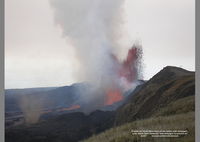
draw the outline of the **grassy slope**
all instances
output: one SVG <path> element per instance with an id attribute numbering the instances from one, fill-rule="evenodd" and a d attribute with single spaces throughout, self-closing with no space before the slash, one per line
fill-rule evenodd
<path id="1" fill-rule="evenodd" d="M 144 85 L 139 92 L 138 92 L 134 95 L 129 103 L 121 109 L 119 113 L 115 122 L 115 126 L 119 126 L 125 123 L 128 123 L 136 120 L 137 119 L 142 119 L 151 117 L 155 115 L 155 113 L 164 107 L 165 107 L 170 103 L 185 97 L 190 96 L 195 94 L 195 74 L 193 73 L 178 69 L 170 68 L 171 67 L 166 67 L 157 74 Z M 172 71 L 175 70 L 174 72 Z"/>
<path id="2" fill-rule="evenodd" d="M 183 98 L 171 103 L 156 113 L 153 117 L 146 119 L 139 120 L 116 127 L 99 134 L 100 135 L 94 135 L 88 139 L 83 141 L 86 142 L 138 142 L 142 141 L 151 142 L 160 142 L 158 141 L 165 142 L 194 142 L 195 140 L 195 95 L 184 98 Z M 142 138 L 139 136 L 135 136 L 131 134 L 131 130 L 188 130 L 188 134 L 184 136 L 180 136 L 177 138 L 153 138 L 150 136 L 144 137 L 146 138 Z"/>

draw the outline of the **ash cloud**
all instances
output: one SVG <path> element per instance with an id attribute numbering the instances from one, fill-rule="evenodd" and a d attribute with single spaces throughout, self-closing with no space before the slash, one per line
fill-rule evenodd
<path id="1" fill-rule="evenodd" d="M 76 52 L 76 59 L 78 60 L 78 64 L 79 70 L 74 76 L 77 80 L 77 82 L 86 81 L 92 82 L 96 87 L 106 88 L 112 84 L 110 81 L 114 81 L 119 82 L 114 71 L 114 66 L 113 61 L 110 54 L 117 54 L 122 45 L 119 42 L 124 33 L 123 30 L 124 19 L 123 21 L 124 13 L 123 8 L 124 0 L 83 0 L 85 1 L 78 0 L 74 1 L 68 0 L 49 0 L 49 2 L 54 14 L 54 23 L 62 29 L 62 35 L 72 46 Z"/>

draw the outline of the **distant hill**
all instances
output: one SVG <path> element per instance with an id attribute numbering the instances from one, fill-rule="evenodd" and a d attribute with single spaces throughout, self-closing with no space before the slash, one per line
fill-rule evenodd
<path id="1" fill-rule="evenodd" d="M 63 112 L 63 113 L 78 112 L 83 112 L 86 114 L 88 114 L 102 107 L 102 109 L 100 110 L 107 111 L 113 111 L 117 109 L 122 103 L 124 100 L 115 103 L 111 106 L 107 106 L 103 107 L 101 106 L 104 106 L 107 98 L 106 97 L 106 93 L 104 90 L 100 89 L 94 89 L 94 86 L 86 82 L 82 82 L 84 83 L 77 83 L 73 84 L 70 86 L 54 87 L 48 88 L 43 88 L 15 89 L 11 89 L 5 90 L 5 110 L 6 112 L 11 111 L 22 111 L 20 105 L 23 103 L 29 102 L 31 104 L 25 106 L 32 106 L 41 105 L 40 109 L 53 109 L 59 107 L 65 109 L 65 108 L 69 108 L 75 105 L 81 106 L 81 108 L 75 110 L 71 110 L 67 112 Z M 124 98 L 126 98 L 131 92 L 131 90 L 130 90 L 125 93 Z M 42 118 L 48 118 L 50 114 L 43 114 Z M 59 112 L 54 115 L 57 115 L 62 114 L 62 112 Z"/>
<path id="2" fill-rule="evenodd" d="M 21 110 L 18 104 L 19 104 L 18 100 L 20 99 L 22 95 L 40 94 L 47 91 L 53 90 L 59 87 L 40 87 L 38 88 L 33 88 L 17 89 L 5 89 L 5 111 L 21 111 Z"/>
<path id="3" fill-rule="evenodd" d="M 40 88 L 15 89 L 6 89 L 5 92 L 5 111 L 21 111 L 21 109 L 19 105 L 21 104 L 23 99 L 32 103 L 34 99 L 35 101 L 38 100 L 37 104 L 42 104 L 43 108 L 57 108 L 55 107 L 69 108 L 73 106 L 75 104 L 82 106 L 86 104 L 88 105 L 88 99 L 91 103 L 97 98 L 91 98 L 93 97 L 88 98 L 90 89 L 93 87 L 87 83 L 76 83 L 69 86 Z M 101 92 L 98 89 L 98 91 L 100 92 L 92 92 L 96 94 Z M 94 95 L 90 94 L 92 95 L 90 96 L 96 96 Z M 87 108 L 88 107 L 84 108 L 87 109 Z"/>
<path id="4" fill-rule="evenodd" d="M 53 90 L 59 87 L 39 87 L 37 88 L 31 88 L 17 89 L 5 89 L 5 97 L 7 98 L 12 97 L 16 95 L 23 94 L 32 94 L 41 92 Z"/>

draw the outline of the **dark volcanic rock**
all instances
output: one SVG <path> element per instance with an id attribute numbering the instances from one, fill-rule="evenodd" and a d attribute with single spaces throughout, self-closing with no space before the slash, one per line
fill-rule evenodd
<path id="1" fill-rule="evenodd" d="M 48 136 L 49 138 L 49 135 L 58 136 L 56 137 L 60 138 L 64 136 L 67 137 L 71 140 L 77 141 L 82 139 L 87 138 L 93 134 L 98 133 L 103 129 L 101 127 L 100 129 L 100 124 L 108 121 L 108 119 L 112 118 L 114 114 L 114 112 L 108 112 L 110 111 L 105 112 L 100 110 L 97 110 L 88 115 L 83 114 L 85 113 L 80 112 L 76 112 L 67 114 L 63 114 L 54 118 L 28 126 L 23 126 L 12 128 L 12 130 L 8 130 L 6 133 L 6 138 L 8 141 L 12 138 L 16 140 L 20 139 L 22 137 L 18 137 L 17 134 L 26 138 L 26 137 L 31 137 L 32 140 L 37 140 L 37 137 L 47 139 Z M 28 132 L 25 134 L 21 133 L 24 131 Z M 28 142 L 28 138 L 27 139 Z"/>

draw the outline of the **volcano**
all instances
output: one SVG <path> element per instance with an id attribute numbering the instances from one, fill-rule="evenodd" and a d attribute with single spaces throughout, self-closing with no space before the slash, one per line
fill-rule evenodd
<path id="1" fill-rule="evenodd" d="M 27 89 L 19 91 L 21 93 L 18 95 L 16 94 L 14 98 L 9 96 L 9 91 L 6 91 L 7 95 L 6 96 L 6 110 L 13 111 L 19 111 L 21 116 L 23 113 L 29 115 L 29 114 L 38 112 L 38 119 L 49 119 L 56 116 L 67 113 L 78 112 L 82 112 L 88 115 L 93 111 L 100 109 L 105 110 L 103 111 L 110 110 L 116 110 L 120 106 L 123 99 L 126 98 L 128 90 L 133 90 L 137 86 L 141 84 L 141 81 L 138 80 L 141 74 L 142 47 L 138 45 L 134 45 L 128 52 L 127 57 L 123 61 L 119 61 L 117 57 L 113 54 L 109 54 L 111 61 L 111 66 L 112 76 L 108 78 L 110 83 L 105 87 L 97 87 L 88 82 L 78 83 L 72 84 L 71 86 L 67 86 L 52 88 L 46 91 L 41 91 L 40 92 L 41 88 L 36 91 L 28 92 Z M 13 115 L 13 113 L 7 113 L 5 114 Z"/>

